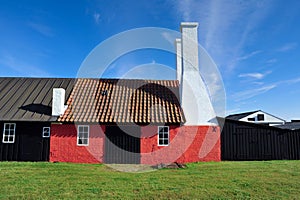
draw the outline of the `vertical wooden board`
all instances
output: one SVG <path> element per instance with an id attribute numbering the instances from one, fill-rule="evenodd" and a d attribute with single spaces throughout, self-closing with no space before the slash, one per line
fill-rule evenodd
<path id="1" fill-rule="evenodd" d="M 126 134 L 127 131 L 130 131 L 139 132 L 138 134 L 136 133 L 133 135 L 140 135 L 140 128 L 139 127 L 135 128 L 132 128 L 132 130 L 128 130 L 128 126 L 125 132 L 123 131 L 124 129 L 117 126 L 107 126 L 106 131 L 105 145 L 104 160 L 105 163 L 128 164 L 139 164 L 140 162 L 140 139 L 139 137 L 135 137 L 131 135 Z"/>
<path id="2" fill-rule="evenodd" d="M 42 154 L 42 161 L 49 161 L 50 145 L 50 137 L 48 138 L 43 138 L 42 149 L 43 153 Z"/>

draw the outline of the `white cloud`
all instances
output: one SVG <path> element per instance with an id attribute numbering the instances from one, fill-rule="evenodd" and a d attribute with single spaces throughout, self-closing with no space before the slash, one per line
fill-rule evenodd
<path id="1" fill-rule="evenodd" d="M 290 84 L 288 85 L 292 84 L 296 84 L 300 82 L 300 77 L 298 78 L 296 78 L 282 81 L 278 82 L 280 84 Z"/>
<path id="2" fill-rule="evenodd" d="M 266 64 L 272 64 L 277 62 L 277 59 L 273 58 L 274 59 L 270 59 L 266 61 Z"/>
<path id="3" fill-rule="evenodd" d="M 32 22 L 29 22 L 28 25 L 33 29 L 43 35 L 49 37 L 53 37 L 54 35 L 53 30 L 49 27 L 43 24 L 36 23 Z"/>
<path id="4" fill-rule="evenodd" d="M 100 14 L 96 12 L 93 14 L 93 17 L 95 21 L 96 24 L 99 24 L 100 20 Z"/>
<path id="5" fill-rule="evenodd" d="M 264 74 L 260 73 L 248 73 L 246 74 L 240 74 L 239 77 L 248 77 L 258 79 L 262 79 L 264 76 Z"/>
<path id="6" fill-rule="evenodd" d="M 240 61 L 242 60 L 246 60 L 252 57 L 257 54 L 261 53 L 263 51 L 259 50 L 257 51 L 255 51 L 245 55 L 238 58 L 236 59 Z"/>
<path id="7" fill-rule="evenodd" d="M 271 73 L 272 73 L 272 71 L 268 71 L 263 73 L 257 73 L 259 72 L 255 73 L 250 73 L 240 74 L 239 77 L 242 78 L 251 78 L 258 79 L 262 79 L 267 75 Z"/>
<path id="8" fill-rule="evenodd" d="M 239 101 L 249 99 L 256 96 L 267 92 L 277 87 L 277 85 L 275 84 L 271 84 L 273 85 L 269 85 L 258 88 L 248 90 L 244 91 L 238 92 L 232 96 L 235 101 Z"/>
<path id="9" fill-rule="evenodd" d="M 191 7 L 191 1 L 193 5 L 194 4 L 193 0 L 181 0 L 183 1 L 178 1 L 178 9 L 180 13 L 181 11 L 184 20 L 186 21 L 190 21 L 191 20 L 191 16 L 192 10 L 190 7 Z"/>
<path id="10" fill-rule="evenodd" d="M 253 84 L 258 85 L 263 85 L 264 83 L 265 82 L 256 81 L 254 82 L 253 83 Z"/>
<path id="11" fill-rule="evenodd" d="M 233 108 L 235 109 L 226 110 L 226 116 L 237 113 L 239 110 L 240 112 L 240 108 Z"/>
<path id="12" fill-rule="evenodd" d="M 282 52 L 284 52 L 292 50 L 296 48 L 298 44 L 296 43 L 288 43 L 286 44 L 285 44 L 279 48 L 278 47 L 277 51 Z"/>
<path id="13" fill-rule="evenodd" d="M 284 86 L 289 85 L 296 84 L 300 83 L 300 77 L 292 79 L 291 79 L 279 81 L 268 85 L 261 86 L 258 88 L 251 89 L 243 91 L 238 92 L 231 96 L 236 101 L 240 101 L 244 100 L 249 99 L 256 96 L 267 92 L 280 86 Z"/>
<path id="14" fill-rule="evenodd" d="M 163 38 L 165 38 L 170 44 L 174 45 L 175 40 L 177 35 L 172 34 L 169 32 L 162 32 L 161 34 Z M 180 36 L 179 34 L 178 36 Z"/>
<path id="15" fill-rule="evenodd" d="M 247 56 L 240 56 L 244 51 L 245 53 L 244 46 L 254 40 L 257 34 L 252 34 L 256 28 L 260 25 L 274 7 L 271 1 L 267 0 L 259 1 L 229 1 L 207 0 L 202 1 L 190 0 L 183 1 L 176 1 L 175 6 L 177 9 L 177 15 L 181 16 L 186 21 L 199 21 L 199 39 L 202 44 L 212 56 L 218 65 L 225 68 L 229 72 L 235 68 L 239 61 L 250 57 L 261 52 L 260 51 L 252 53 Z M 237 60 L 238 56 L 241 60 Z"/>

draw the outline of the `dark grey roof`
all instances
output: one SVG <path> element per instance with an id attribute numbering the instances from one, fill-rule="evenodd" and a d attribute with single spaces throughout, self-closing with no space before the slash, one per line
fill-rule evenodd
<path id="1" fill-rule="evenodd" d="M 282 125 L 278 125 L 275 127 L 283 129 L 288 129 L 293 130 L 300 129 L 300 122 L 286 122 L 286 123 Z"/>
<path id="2" fill-rule="evenodd" d="M 285 121 L 285 120 L 275 116 L 264 111 L 260 110 L 256 110 L 256 111 L 247 112 L 236 114 L 230 115 L 226 117 L 226 119 L 239 120 L 247 116 L 257 112 L 262 112 L 268 115 L 283 121 L 284 123 Z"/>
<path id="3" fill-rule="evenodd" d="M 247 112 L 235 114 L 230 115 L 226 117 L 226 119 L 237 120 L 241 119 L 247 116 L 257 112 L 261 110 L 257 110 L 255 111 Z"/>
<path id="4" fill-rule="evenodd" d="M 66 102 L 70 94 L 74 84 L 74 79 L 68 78 L 19 78 L 0 78 L 0 121 L 56 121 L 57 117 L 51 117 L 52 107 L 52 88 L 64 88 L 66 91 Z"/>
<path id="5" fill-rule="evenodd" d="M 224 128 L 223 125 L 230 124 L 234 124 L 239 125 L 238 127 L 242 128 L 243 126 L 251 128 L 264 128 L 272 130 L 281 130 L 286 128 L 281 128 L 283 129 L 276 127 L 278 126 L 271 126 L 264 124 L 259 124 L 250 122 L 242 121 L 235 120 L 226 118 L 218 117 L 217 118 L 218 122 L 221 127 Z"/>

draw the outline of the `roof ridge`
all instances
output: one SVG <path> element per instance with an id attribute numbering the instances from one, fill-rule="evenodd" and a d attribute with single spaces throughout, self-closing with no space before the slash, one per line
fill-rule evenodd
<path id="1" fill-rule="evenodd" d="M 256 111 L 251 111 L 239 113 L 229 115 L 225 118 L 230 117 L 242 115 L 248 114 L 252 114 L 256 112 L 262 111 L 263 110 L 254 110 Z M 263 112 L 264 112 L 265 111 L 263 111 Z"/>

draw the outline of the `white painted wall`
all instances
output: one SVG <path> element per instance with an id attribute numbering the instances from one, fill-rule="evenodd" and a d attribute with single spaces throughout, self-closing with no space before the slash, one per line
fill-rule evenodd
<path id="1" fill-rule="evenodd" d="M 186 120 L 185 125 L 213 125 L 210 121 L 216 117 L 212 104 L 205 85 L 202 79 L 199 71 L 198 36 L 197 30 L 198 28 L 198 23 L 191 22 L 187 23 L 181 23 L 181 30 L 182 36 L 181 40 L 182 66 L 181 91 L 181 105 L 183 109 Z"/>
<path id="2" fill-rule="evenodd" d="M 285 122 L 285 121 L 281 119 L 271 115 L 262 111 L 257 111 L 259 112 L 256 112 L 241 119 L 238 121 L 250 122 L 259 124 L 260 123 L 270 123 L 270 125 L 277 125 L 284 124 Z M 258 121 L 257 116 L 259 114 L 263 114 L 264 116 L 264 121 Z M 248 121 L 248 118 L 255 118 L 255 121 Z"/>

